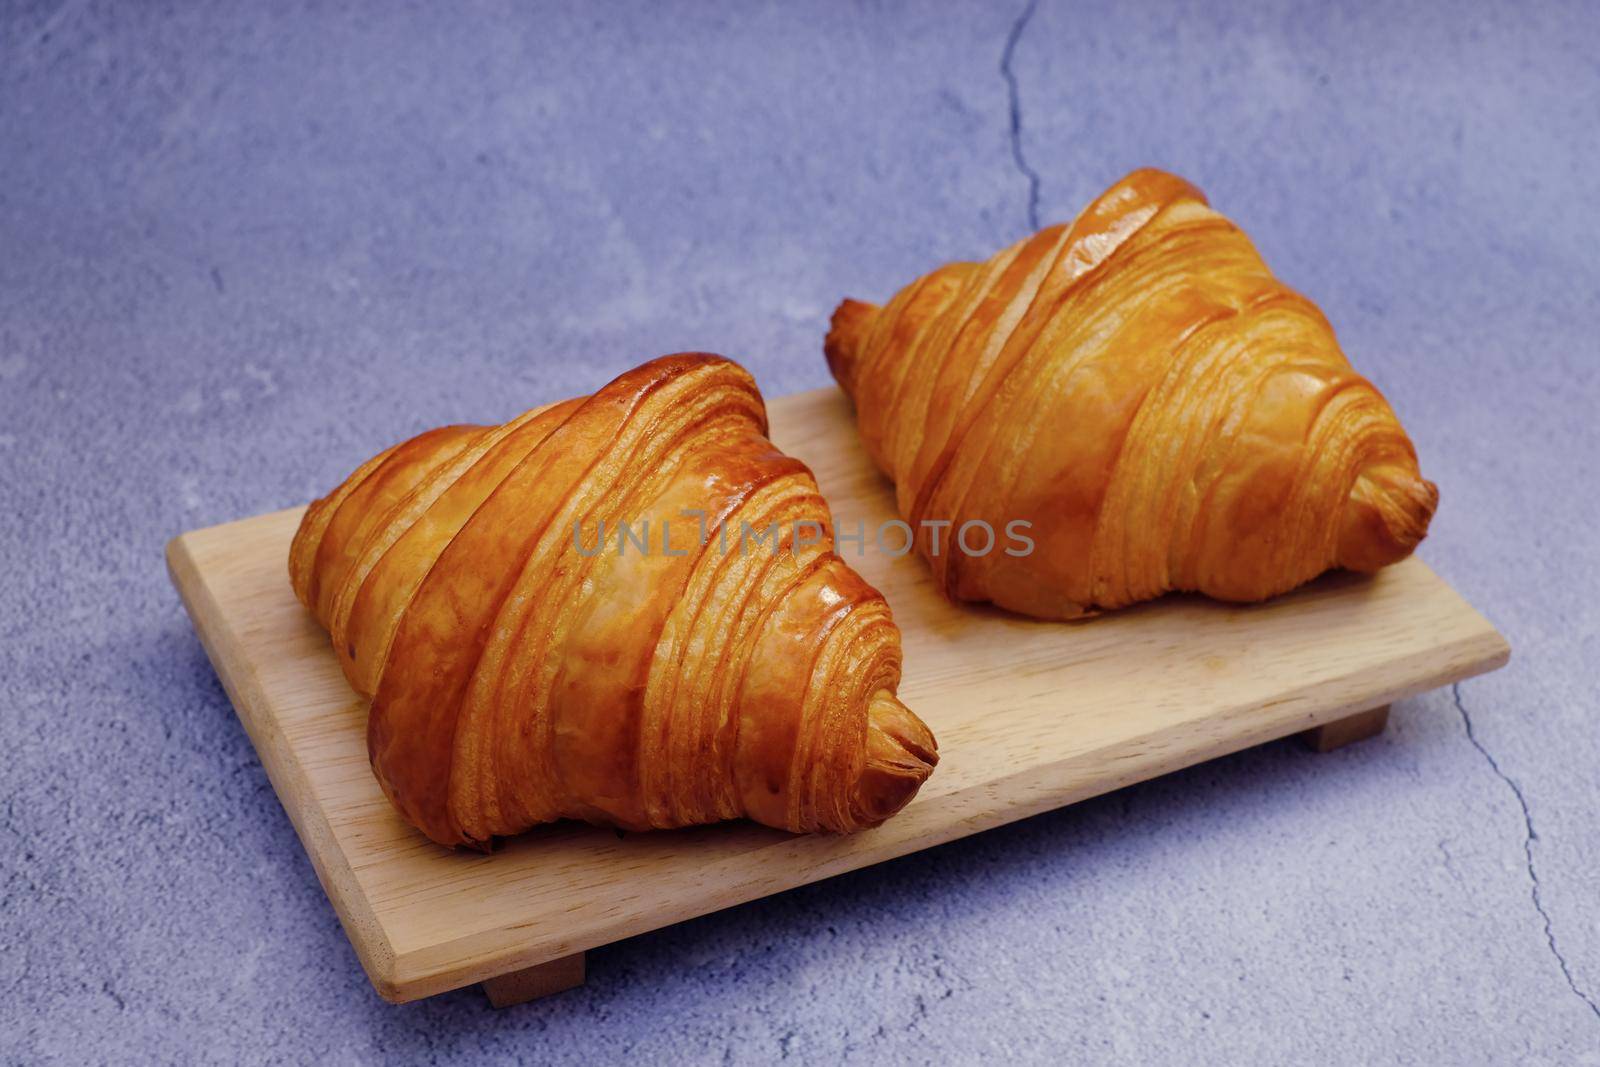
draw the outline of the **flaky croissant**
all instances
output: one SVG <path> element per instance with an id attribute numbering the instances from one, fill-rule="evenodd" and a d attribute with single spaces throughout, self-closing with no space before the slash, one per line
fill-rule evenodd
<path id="1" fill-rule="evenodd" d="M 930 730 L 897 700 L 901 639 L 884 598 L 835 555 L 829 512 L 808 469 L 767 441 L 765 407 L 750 375 L 721 357 L 687 354 L 660 358 L 622 375 L 593 395 L 533 410 L 499 427 L 451 426 L 428 432 L 376 456 L 306 512 L 290 551 L 290 577 L 297 595 L 327 628 L 351 686 L 372 698 L 368 741 L 375 776 L 404 817 L 440 844 L 478 843 L 564 817 L 638 829 L 675 827 L 741 817 L 792 831 L 850 831 L 878 824 L 909 802 L 938 759 Z"/>
<path id="2" fill-rule="evenodd" d="M 835 377 L 854 401 L 862 440 L 875 461 L 895 482 L 898 506 L 946 594 L 1049 618 L 1070 617 L 1186 589 L 1233 601 L 1254 601 L 1284 592 L 1334 567 L 1370 572 L 1406 557 L 1424 536 L 1438 499 L 1435 487 L 1421 477 L 1412 444 L 1378 390 L 1351 369 L 1318 307 L 1275 279 L 1243 232 L 1214 210 L 1192 184 L 1157 170 L 1140 170 L 1115 183 L 1070 224 L 1049 227 L 980 263 L 951 263 L 912 283 L 882 308 L 848 299 L 837 310 L 824 348 Z M 1019 521 L 1018 534 L 983 552 L 998 532 Z M 952 537 L 966 523 L 981 523 L 966 540 L 968 552 Z"/>

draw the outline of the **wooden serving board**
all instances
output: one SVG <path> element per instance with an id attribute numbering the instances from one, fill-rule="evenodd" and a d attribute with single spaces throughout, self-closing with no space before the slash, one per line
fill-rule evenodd
<path id="1" fill-rule="evenodd" d="M 324 632 L 293 597 L 286 575 L 287 551 L 301 508 L 183 534 L 167 547 L 172 579 L 374 986 L 384 998 L 401 1002 L 482 981 L 496 1003 L 514 1002 L 581 982 L 587 949 L 938 844 L 1276 738 L 1327 726 L 1316 738 L 1324 748 L 1379 729 L 1388 702 L 1504 665 L 1510 648 L 1493 627 L 1419 560 L 1411 560 L 1372 578 L 1335 574 L 1264 606 L 1236 607 L 1178 596 L 1078 623 L 1043 623 L 942 599 L 919 558 L 846 548 L 850 562 L 887 596 L 904 635 L 905 669 L 900 695 L 937 733 L 942 762 L 913 803 L 881 828 L 852 836 L 795 836 L 745 823 L 652 834 L 561 824 L 532 831 L 491 854 L 445 851 L 403 823 L 380 792 L 366 760 L 365 703 L 347 687 Z M 893 519 L 892 492 L 859 447 L 847 400 L 827 388 L 771 402 L 772 437 L 812 467 L 842 529 Z"/>

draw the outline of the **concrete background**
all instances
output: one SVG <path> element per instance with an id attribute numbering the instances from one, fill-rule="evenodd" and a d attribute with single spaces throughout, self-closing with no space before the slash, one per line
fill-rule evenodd
<path id="1" fill-rule="evenodd" d="M 781 5 L 326 5 L 17 3 L 0 3 L 0 627 L 0 866 L 0 1056 L 9 1061 L 817 1061 L 1600 1062 L 1600 866 L 1595 499 L 1600 358 L 1600 15 L 1580 4 L 1125 3 Z M 772 396 L 829 382 L 818 348 L 829 310 L 843 294 L 877 298 L 945 258 L 982 256 L 1043 220 L 1064 218 L 1124 170 L 1149 162 L 1186 174 L 1252 234 L 1280 274 L 1322 303 L 1357 364 L 1387 390 L 1444 495 L 1424 556 L 1511 636 L 1516 660 L 1501 673 L 1401 704 L 1386 737 L 1325 758 L 1277 744 L 927 853 L 594 952 L 586 989 L 500 1014 L 472 990 L 395 1008 L 373 995 L 165 577 L 160 550 L 173 533 L 308 500 L 382 444 L 447 420 L 498 420 L 666 351 L 703 347 L 743 359 Z"/>

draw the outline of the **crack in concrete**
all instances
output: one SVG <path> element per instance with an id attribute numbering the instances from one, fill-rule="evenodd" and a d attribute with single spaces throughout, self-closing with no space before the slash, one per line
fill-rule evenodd
<path id="1" fill-rule="evenodd" d="M 1000 62 L 1000 73 L 1007 83 L 1009 96 L 1009 129 L 1012 159 L 1017 168 L 1028 180 L 1027 218 L 1032 232 L 1041 229 L 1039 219 L 1040 177 L 1027 161 L 1022 145 L 1022 122 L 1019 85 L 1012 67 L 1014 54 L 1023 33 L 1036 10 L 1039 0 L 1029 0 L 1009 31 Z"/>
<path id="2" fill-rule="evenodd" d="M 1462 701 L 1461 684 L 1457 682 L 1451 686 L 1455 705 L 1463 721 L 1468 740 L 1483 757 L 1495 775 L 1501 779 L 1512 792 L 1520 807 L 1525 826 L 1524 847 L 1526 867 L 1530 879 L 1532 903 L 1542 920 L 1547 944 L 1572 992 L 1584 1002 L 1596 1017 L 1600 1019 L 1600 1005 L 1577 985 L 1567 960 L 1558 947 L 1554 934 L 1552 920 L 1542 901 L 1541 883 L 1534 864 L 1532 846 L 1538 835 L 1532 821 L 1530 808 L 1521 787 L 1502 770 L 1497 760 L 1477 738 L 1470 715 Z"/>

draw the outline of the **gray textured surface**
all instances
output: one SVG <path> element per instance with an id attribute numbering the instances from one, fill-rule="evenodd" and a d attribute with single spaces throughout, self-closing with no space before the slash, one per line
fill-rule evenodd
<path id="1" fill-rule="evenodd" d="M 0 538 L 10 575 L 0 587 L 3 899 L 0 903 L 0 1056 L 7 1060 L 733 1059 L 1217 1061 L 1600 1062 L 1600 867 L 1595 506 L 1600 294 L 1600 24 L 1593 6 L 1046 3 L 1023 26 L 1014 4 L 567 9 L 416 3 L 342 12 L 260 5 L 0 4 Z M 1247 228 L 1282 275 L 1321 302 L 1356 361 L 1391 395 L 1444 497 L 1425 557 L 1501 625 L 1518 650 L 1507 671 L 1400 705 L 1384 738 L 1323 758 L 1277 744 L 922 855 L 594 952 L 586 989 L 500 1014 L 470 990 L 398 1009 L 379 1002 L 368 985 L 166 579 L 160 549 L 173 533 L 307 500 L 383 443 L 445 420 L 503 418 L 667 350 L 705 347 L 745 360 L 771 395 L 826 383 L 818 341 L 840 295 L 880 296 L 942 259 L 982 255 L 1026 230 L 1032 174 L 1039 217 L 1062 218 L 1127 168 L 1148 162 L 1179 170 Z"/>

